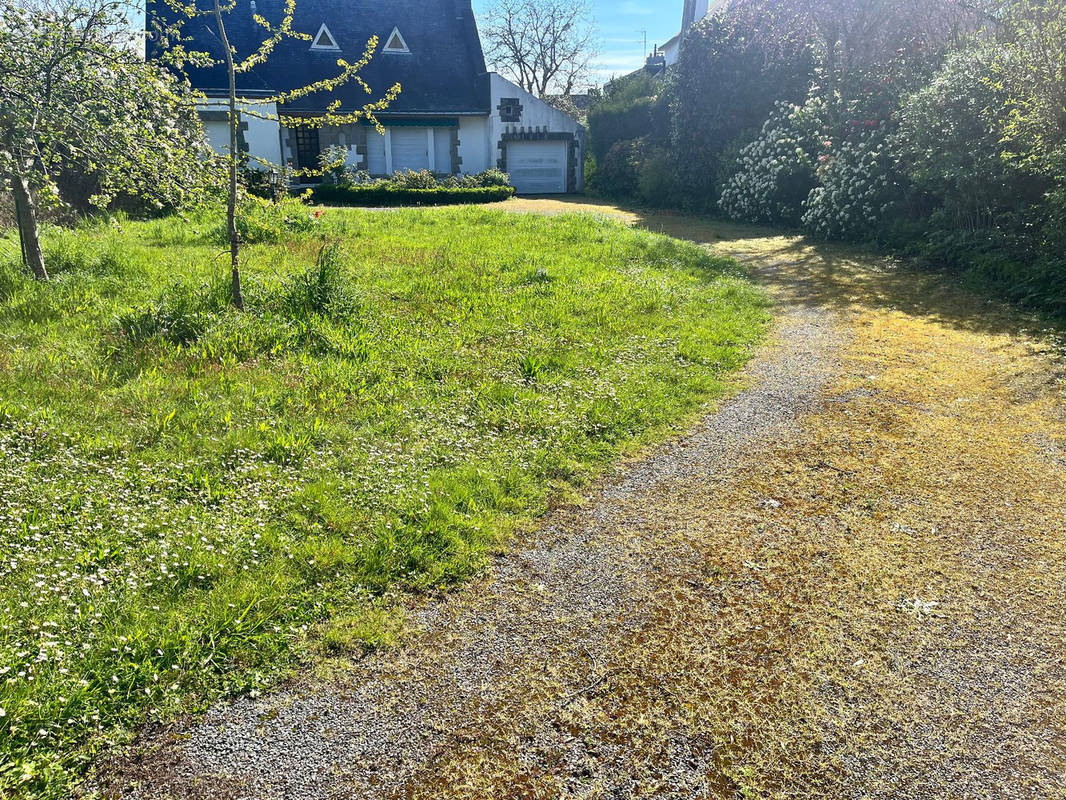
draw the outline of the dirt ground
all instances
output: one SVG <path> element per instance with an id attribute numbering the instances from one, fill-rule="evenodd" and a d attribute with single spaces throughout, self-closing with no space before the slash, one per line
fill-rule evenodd
<path id="1" fill-rule="evenodd" d="M 131 753 L 104 764 L 95 786 L 114 798 L 583 798 L 1066 799 L 1066 384 L 1062 346 L 1029 319 L 952 287 L 951 281 L 844 248 L 822 247 L 752 229 L 669 215 L 640 215 L 603 204 L 533 199 L 508 203 L 515 212 L 593 211 L 691 240 L 742 259 L 778 302 L 777 336 L 746 373 L 747 388 L 684 437 L 622 466 L 578 506 L 557 510 L 477 582 L 412 614 L 402 644 L 321 677 L 303 680 L 268 698 L 238 700 L 138 744 Z"/>

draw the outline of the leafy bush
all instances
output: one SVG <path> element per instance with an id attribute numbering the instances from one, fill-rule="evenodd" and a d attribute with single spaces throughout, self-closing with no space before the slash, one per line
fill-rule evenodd
<path id="1" fill-rule="evenodd" d="M 242 174 L 242 184 L 249 195 L 266 200 L 277 202 L 282 200 L 289 196 L 288 188 L 292 180 L 292 168 L 285 167 L 278 171 L 269 171 L 262 169 L 246 168 Z"/>
<path id="2" fill-rule="evenodd" d="M 853 141 L 845 141 L 833 151 L 822 154 L 817 174 L 820 185 L 814 188 L 803 205 L 802 224 L 807 231 L 824 238 L 862 239 L 872 236 L 886 221 L 898 203 L 903 190 L 890 155 L 883 125 Z"/>
<path id="3" fill-rule="evenodd" d="M 1025 176 L 1014 164 L 1014 159 L 1004 158 L 1003 131 L 1009 91 L 995 76 L 995 48 L 982 46 L 954 53 L 926 87 L 906 97 L 901 104 L 899 132 L 892 142 L 901 167 L 918 190 L 924 193 L 940 213 L 940 222 L 952 229 L 974 230 L 996 224 L 1003 212 L 1040 201 L 1044 186 L 1027 191 Z"/>
<path id="4" fill-rule="evenodd" d="M 399 189 L 410 189 L 417 190 L 438 188 L 439 184 L 435 175 L 429 170 L 416 171 L 406 170 L 394 174 L 391 178 L 384 181 L 390 186 Z"/>
<path id="5" fill-rule="evenodd" d="M 741 136 L 752 139 L 780 102 L 801 103 L 810 85 L 813 65 L 810 48 L 798 30 L 778 19 L 775 8 L 756 8 L 746 5 L 707 17 L 689 32 L 665 90 L 673 117 L 670 122 L 670 146 L 674 154 L 687 205 L 699 208 L 713 208 L 725 182 L 719 173 L 721 153 Z"/>
<path id="6" fill-rule="evenodd" d="M 642 71 L 609 82 L 589 112 L 589 130 L 590 150 L 597 161 L 602 161 L 617 143 L 639 139 L 650 135 L 655 140 L 665 139 L 666 124 L 666 111 L 662 95 L 662 79 Z"/>
<path id="7" fill-rule="evenodd" d="M 294 235 L 306 234 L 314 231 L 318 226 L 316 215 L 301 198 L 286 197 L 276 202 L 272 202 L 258 197 L 249 197 L 239 207 L 237 217 L 237 226 L 242 242 L 248 244 L 276 243 Z M 228 238 L 224 220 L 220 220 L 215 227 L 212 238 L 221 245 L 228 245 Z"/>
<path id="8" fill-rule="evenodd" d="M 594 187 L 597 192 L 610 197 L 632 197 L 637 193 L 641 166 L 646 148 L 645 140 L 622 141 L 615 143 L 607 154 L 600 160 L 595 174 Z"/>
<path id="9" fill-rule="evenodd" d="M 420 205 L 430 206 L 489 203 L 503 201 L 515 195 L 515 189 L 509 186 L 501 187 L 457 188 L 442 186 L 434 188 L 416 189 L 399 187 L 383 182 L 374 184 L 324 185 L 315 188 L 312 192 L 313 201 L 320 204 L 360 206 L 397 206 Z"/>
<path id="10" fill-rule="evenodd" d="M 497 169 L 490 169 L 480 173 L 469 175 L 452 176 L 444 181 L 445 185 L 450 185 L 462 188 L 482 188 L 507 187 L 511 185 L 509 175 L 501 170 Z"/>
<path id="11" fill-rule="evenodd" d="M 730 179 L 722 193 L 719 206 L 732 218 L 745 221 L 794 224 L 800 221 L 802 206 L 816 185 L 816 156 L 823 127 L 824 103 L 817 99 L 813 99 L 803 106 L 780 103 L 755 140 L 739 151 L 738 170 Z"/>
<path id="12" fill-rule="evenodd" d="M 305 319 L 316 315 L 326 317 L 350 315 L 355 306 L 355 291 L 343 272 L 342 254 L 339 244 L 334 242 L 323 245 L 314 264 L 307 269 L 290 276 L 280 291 L 280 309 L 290 319 Z"/>
<path id="13" fill-rule="evenodd" d="M 637 179 L 638 195 L 643 202 L 656 207 L 667 207 L 676 203 L 679 195 L 683 190 L 678 181 L 675 162 L 669 151 L 661 147 L 653 147 L 648 149 L 640 164 Z"/>
<path id="14" fill-rule="evenodd" d="M 331 145 L 321 152 L 319 158 L 319 167 L 321 171 L 323 183 L 340 183 L 345 182 L 349 169 L 347 160 L 350 152 L 348 148 L 338 145 Z"/>

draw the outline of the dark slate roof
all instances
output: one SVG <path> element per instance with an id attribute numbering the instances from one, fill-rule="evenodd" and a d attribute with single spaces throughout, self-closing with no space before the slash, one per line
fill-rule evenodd
<path id="1" fill-rule="evenodd" d="M 360 75 L 374 92 L 369 96 L 356 82 L 349 82 L 331 94 L 321 93 L 298 100 L 286 106 L 288 112 L 321 112 L 332 102 L 340 98 L 343 111 L 351 111 L 380 96 L 397 81 L 402 85 L 402 92 L 387 114 L 448 114 L 489 112 L 489 83 L 480 39 L 469 0 L 297 0 L 293 29 L 315 36 L 324 22 L 342 50 L 338 51 L 310 50 L 311 41 L 285 39 L 265 63 L 238 77 L 238 89 L 247 96 L 294 89 L 338 74 L 337 58 L 353 62 L 361 56 L 371 35 L 379 36 L 379 50 Z M 281 18 L 285 0 L 236 0 L 236 8 L 226 16 L 226 29 L 239 59 L 254 51 L 266 32 L 251 19 L 254 12 L 275 23 Z M 221 59 L 222 49 L 211 16 L 195 18 L 185 24 L 184 35 L 193 37 L 186 49 L 206 51 Z M 223 67 L 189 71 L 193 86 L 209 94 L 224 93 L 227 84 Z M 398 28 L 411 54 L 382 53 L 393 29 Z M 156 13 L 166 19 L 171 12 L 164 0 L 149 0 L 149 31 Z M 154 38 L 148 56 L 158 55 L 159 42 Z M 198 0 L 198 6 L 207 9 L 209 0 Z"/>

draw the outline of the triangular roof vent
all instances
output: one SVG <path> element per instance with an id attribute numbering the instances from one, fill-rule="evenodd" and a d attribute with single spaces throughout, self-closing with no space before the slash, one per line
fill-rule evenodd
<path id="1" fill-rule="evenodd" d="M 340 48 L 335 39 L 324 22 L 312 41 L 311 49 L 318 50 L 339 50 Z"/>
<path id="2" fill-rule="evenodd" d="M 390 53 L 410 53 L 408 46 L 397 26 L 392 32 L 386 42 L 383 52 Z"/>

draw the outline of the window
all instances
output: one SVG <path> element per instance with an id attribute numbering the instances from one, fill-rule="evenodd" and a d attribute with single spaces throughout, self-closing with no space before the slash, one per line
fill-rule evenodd
<path id="1" fill-rule="evenodd" d="M 336 51 L 340 49 L 335 39 L 325 24 L 323 23 L 318 32 L 313 39 L 311 47 L 312 50 L 327 50 Z"/>
<path id="2" fill-rule="evenodd" d="M 400 33 L 398 28 L 394 28 L 387 41 L 383 50 L 386 53 L 411 53 L 406 42 Z"/>

